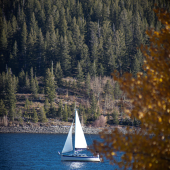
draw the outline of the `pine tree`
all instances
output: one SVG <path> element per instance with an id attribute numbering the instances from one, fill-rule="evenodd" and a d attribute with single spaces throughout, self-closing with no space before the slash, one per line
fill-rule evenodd
<path id="1" fill-rule="evenodd" d="M 96 76 L 97 72 L 96 64 L 95 61 L 94 61 L 91 67 L 91 77 L 95 78 L 94 77 Z"/>
<path id="2" fill-rule="evenodd" d="M 6 102 L 6 105 L 9 111 L 9 117 L 13 122 L 14 120 L 15 115 L 16 101 L 16 90 L 17 82 L 15 76 L 12 76 L 12 73 L 10 69 L 9 69 L 7 74 L 6 75 L 7 82 L 5 83 L 7 83 L 6 86 L 6 94 L 5 98 Z"/>
<path id="3" fill-rule="evenodd" d="M 36 123 L 38 122 L 38 116 L 36 111 L 34 107 L 33 110 L 33 122 Z"/>
<path id="4" fill-rule="evenodd" d="M 30 91 L 35 95 L 33 96 L 37 97 L 38 89 L 37 90 L 38 83 L 35 75 L 35 78 L 33 78 L 34 74 L 33 72 L 33 68 L 31 67 L 30 73 L 31 77 L 30 86 Z"/>
<path id="5" fill-rule="evenodd" d="M 44 38 L 40 27 L 38 34 L 37 42 L 38 50 L 37 48 L 38 52 L 38 58 L 37 63 L 38 61 L 38 67 L 40 71 L 40 68 L 43 68 L 44 64 L 43 62 L 45 58 L 45 53 Z"/>
<path id="6" fill-rule="evenodd" d="M 69 45 L 67 39 L 67 37 L 65 36 L 63 37 L 61 37 L 61 46 L 60 50 L 61 48 L 60 55 L 61 67 L 65 76 L 69 76 L 70 75 L 71 67 L 71 58 L 69 54 Z"/>
<path id="7" fill-rule="evenodd" d="M 68 120 L 68 115 L 67 108 L 67 104 L 65 104 L 64 107 L 63 115 L 63 119 L 66 123 Z"/>
<path id="8" fill-rule="evenodd" d="M 60 116 L 60 119 L 63 115 L 63 107 L 62 100 L 60 100 L 58 109 L 57 114 L 59 118 Z"/>
<path id="9" fill-rule="evenodd" d="M 46 114 L 44 110 L 44 107 L 41 107 L 40 110 L 40 121 L 43 123 L 47 122 Z"/>
<path id="10" fill-rule="evenodd" d="M 28 98 L 26 98 L 25 105 L 25 109 L 28 111 L 30 107 L 30 100 L 29 102 Z"/>
<path id="11" fill-rule="evenodd" d="M 96 100 L 94 92 L 91 97 L 91 105 L 90 103 L 91 106 L 90 111 L 92 115 L 92 116 L 95 120 L 97 118 L 96 113 Z"/>
<path id="12" fill-rule="evenodd" d="M 91 64 L 89 56 L 89 50 L 87 45 L 85 44 L 84 43 L 80 53 L 80 60 L 81 58 L 80 63 L 82 67 L 83 72 L 86 74 L 89 72 Z"/>
<path id="13" fill-rule="evenodd" d="M 64 37 L 65 35 L 66 37 L 67 27 L 68 29 L 67 22 L 65 16 L 65 10 L 63 6 L 60 11 L 60 24 L 59 22 L 60 28 L 60 35 Z"/>
<path id="14" fill-rule="evenodd" d="M 5 105 L 2 99 L 0 101 L 0 117 L 2 117 L 6 115 L 7 113 L 7 109 L 6 111 Z"/>
<path id="15" fill-rule="evenodd" d="M 47 96 L 45 99 L 44 108 L 47 115 L 49 114 L 49 111 L 50 105 L 48 101 L 48 100 Z"/>
<path id="16" fill-rule="evenodd" d="M 99 76 L 103 77 L 104 75 L 104 68 L 102 64 L 100 62 L 98 69 L 97 68 L 98 72 L 97 70 Z"/>
<path id="17" fill-rule="evenodd" d="M 67 107 L 68 118 L 70 118 L 71 114 L 72 114 L 71 109 L 71 108 L 68 104 Z"/>
<path id="18" fill-rule="evenodd" d="M 55 79 L 57 83 L 58 86 L 62 86 L 63 70 L 62 72 L 61 66 L 59 61 L 56 65 L 55 70 Z"/>
<path id="19" fill-rule="evenodd" d="M 6 51 L 7 49 L 8 44 L 7 37 L 5 30 L 3 28 L 1 35 L 1 40 L 0 38 L 1 42 L 0 41 L 1 45 L 1 51 L 2 49 L 5 53 L 5 49 Z"/>
<path id="20" fill-rule="evenodd" d="M 21 124 L 23 121 L 22 116 L 22 112 L 20 108 L 19 110 L 18 115 L 18 120 Z"/>
<path id="21" fill-rule="evenodd" d="M 82 87 L 81 86 L 82 81 L 83 83 L 84 77 L 81 65 L 80 66 L 80 62 L 78 62 L 77 71 L 78 71 L 77 76 L 77 81 L 78 87 Z"/>
<path id="22" fill-rule="evenodd" d="M 31 91 L 30 90 L 30 80 L 28 76 L 28 73 L 26 71 L 25 80 L 25 84 L 27 92 Z"/>
<path id="23" fill-rule="evenodd" d="M 85 87 L 87 95 L 90 97 L 91 86 L 90 82 L 91 80 L 89 72 L 88 73 L 86 76 Z"/>
<path id="24" fill-rule="evenodd" d="M 114 91 L 114 98 L 116 99 L 120 99 L 122 92 L 120 89 L 118 82 L 115 82 Z"/>
<path id="25" fill-rule="evenodd" d="M 52 101 L 53 103 L 55 96 L 56 92 L 55 88 L 56 89 L 55 81 L 54 78 L 55 78 L 52 69 L 50 72 L 50 69 L 47 69 L 46 74 L 45 83 L 45 87 L 46 93 L 48 97 L 50 104 L 52 104 Z"/>
<path id="26" fill-rule="evenodd" d="M 22 60 L 23 63 L 22 63 L 24 66 L 25 68 L 27 63 L 26 58 L 26 49 L 27 45 L 26 47 L 27 43 L 27 26 L 25 22 L 23 24 L 21 35 L 21 50 L 22 58 L 23 62 Z"/>
<path id="27" fill-rule="evenodd" d="M 119 123 L 118 116 L 118 114 L 115 109 L 112 114 L 113 121 L 113 125 L 114 124 L 118 125 Z"/>
<path id="28" fill-rule="evenodd" d="M 113 95 L 113 88 L 111 84 L 110 80 L 107 80 L 106 85 L 105 83 L 104 90 L 105 94 L 112 95 Z"/>

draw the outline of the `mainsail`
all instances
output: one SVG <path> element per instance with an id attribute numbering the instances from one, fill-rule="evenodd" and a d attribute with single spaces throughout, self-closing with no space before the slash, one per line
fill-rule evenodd
<path id="1" fill-rule="evenodd" d="M 77 110 L 75 112 L 75 150 L 78 149 L 86 149 L 87 147 L 86 139 L 85 138 L 84 133 L 81 126 L 78 115 Z"/>
<path id="2" fill-rule="evenodd" d="M 63 149 L 62 152 L 63 153 L 69 152 L 73 150 L 72 139 L 72 132 L 73 122 L 72 124 L 69 131 L 65 144 Z"/>

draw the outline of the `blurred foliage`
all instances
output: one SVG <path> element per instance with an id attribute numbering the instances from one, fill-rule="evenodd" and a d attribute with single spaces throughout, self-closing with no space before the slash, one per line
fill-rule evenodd
<path id="1" fill-rule="evenodd" d="M 127 133 L 125 134 L 121 133 L 118 129 L 112 130 L 111 133 L 106 130 L 100 133 L 100 137 L 105 141 L 101 142 L 94 141 L 93 150 L 97 151 L 103 156 L 104 156 L 111 161 L 109 162 L 119 165 L 120 168 L 127 169 L 129 166 L 133 169 L 170 169 L 170 99 L 170 37 L 170 14 L 163 8 L 158 9 L 157 7 L 153 10 L 157 15 L 159 19 L 164 26 L 160 31 L 156 31 L 153 29 L 145 31 L 150 38 L 150 47 L 141 45 L 141 50 L 145 58 L 144 65 L 143 67 L 146 73 L 146 75 L 140 72 L 138 73 L 136 78 L 134 79 L 131 74 L 126 74 L 120 78 L 114 75 L 114 79 L 119 82 L 121 88 L 127 95 L 127 97 L 131 99 L 133 104 L 133 108 L 132 111 L 126 109 L 125 111 L 131 118 L 135 118 L 141 121 L 141 128 L 137 129 L 127 128 Z M 122 155 L 122 158 L 120 162 L 115 159 L 116 153 L 117 151 L 121 151 Z"/>

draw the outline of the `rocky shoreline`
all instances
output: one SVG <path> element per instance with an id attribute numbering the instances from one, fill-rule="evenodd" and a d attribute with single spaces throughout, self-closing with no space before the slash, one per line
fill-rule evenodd
<path id="1" fill-rule="evenodd" d="M 27 125 L 23 126 L 0 126 L 0 133 L 36 133 L 53 134 L 67 134 L 69 132 L 70 126 L 64 126 L 60 125 L 56 126 L 30 126 Z M 85 134 L 97 134 L 103 130 L 105 128 L 101 128 L 89 127 L 86 126 L 82 127 Z M 118 128 L 120 132 L 121 132 L 125 134 L 127 132 L 126 129 L 127 128 L 116 126 L 108 129 L 111 129 Z M 73 134 L 74 132 L 74 126 L 73 128 Z"/>
<path id="2" fill-rule="evenodd" d="M 8 127 L 3 126 L 0 126 L 0 133 L 42 133 L 49 134 L 47 133 L 52 134 L 67 134 L 69 131 L 70 127 L 68 126 L 46 126 L 48 127 L 44 126 L 37 127 L 25 126 L 21 127 L 21 126 L 16 127 L 15 125 L 15 127 L 11 127 L 7 126 Z M 97 134 L 101 131 L 103 130 L 101 128 L 97 128 L 83 127 L 83 130 L 85 134 Z M 73 134 L 74 132 L 74 127 L 73 129 Z"/>

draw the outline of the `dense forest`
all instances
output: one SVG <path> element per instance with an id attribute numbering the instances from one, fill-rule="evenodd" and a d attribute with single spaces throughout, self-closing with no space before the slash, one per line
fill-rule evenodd
<path id="1" fill-rule="evenodd" d="M 154 3 L 156 3 L 160 6 L 169 8 L 169 1 L 163 0 L 145 0 L 141 1 L 137 0 L 85 0 L 28 0 L 0 0 L 0 72 L 5 71 L 6 67 L 12 68 L 13 73 L 19 73 L 22 69 L 25 71 L 29 71 L 32 66 L 35 70 L 37 75 L 44 75 L 46 68 L 50 67 L 52 60 L 55 64 L 60 61 L 64 76 L 69 76 L 74 77 L 76 73 L 76 69 L 79 61 L 85 75 L 88 71 L 92 75 L 96 68 L 96 75 L 109 75 L 116 68 L 121 74 L 124 72 L 131 72 L 135 74 L 138 71 L 140 71 L 143 60 L 141 53 L 137 48 L 141 44 L 146 44 L 148 39 L 145 33 L 146 28 L 151 27 L 156 27 L 156 29 L 160 29 L 161 25 L 153 11 Z"/>
<path id="2" fill-rule="evenodd" d="M 170 9 L 170 2 L 165 0 L 87 0 L 8 0 L 0 0 L 0 81 L 1 115 L 6 114 L 13 119 L 16 106 L 16 92 L 21 93 L 30 93 L 37 97 L 37 94 L 46 94 L 46 104 L 50 102 L 50 111 L 41 109 L 42 116 L 45 112 L 53 113 L 53 104 L 55 96 L 55 91 L 57 87 L 77 90 L 84 89 L 87 99 L 88 97 L 92 105 L 98 102 L 101 96 L 102 100 L 109 100 L 108 95 L 115 99 L 120 99 L 120 90 L 117 83 L 108 78 L 115 69 L 122 75 L 126 72 L 130 72 L 135 76 L 137 72 L 143 71 L 142 67 L 144 58 L 139 48 L 141 44 L 148 44 L 149 40 L 144 31 L 148 28 L 154 28 L 158 31 L 162 26 L 153 11 L 155 2 L 159 7 L 163 7 Z M 93 88 L 89 86 L 94 82 L 101 82 L 97 84 L 104 90 L 95 91 L 97 85 Z M 74 78 L 69 81 L 62 81 L 66 77 Z M 61 110 L 61 102 L 56 106 Z M 19 110 L 18 114 L 27 114 Z M 34 108 L 31 112 L 36 114 Z M 96 107 L 94 112 L 99 112 Z M 109 90 L 112 86 L 113 90 Z"/>

